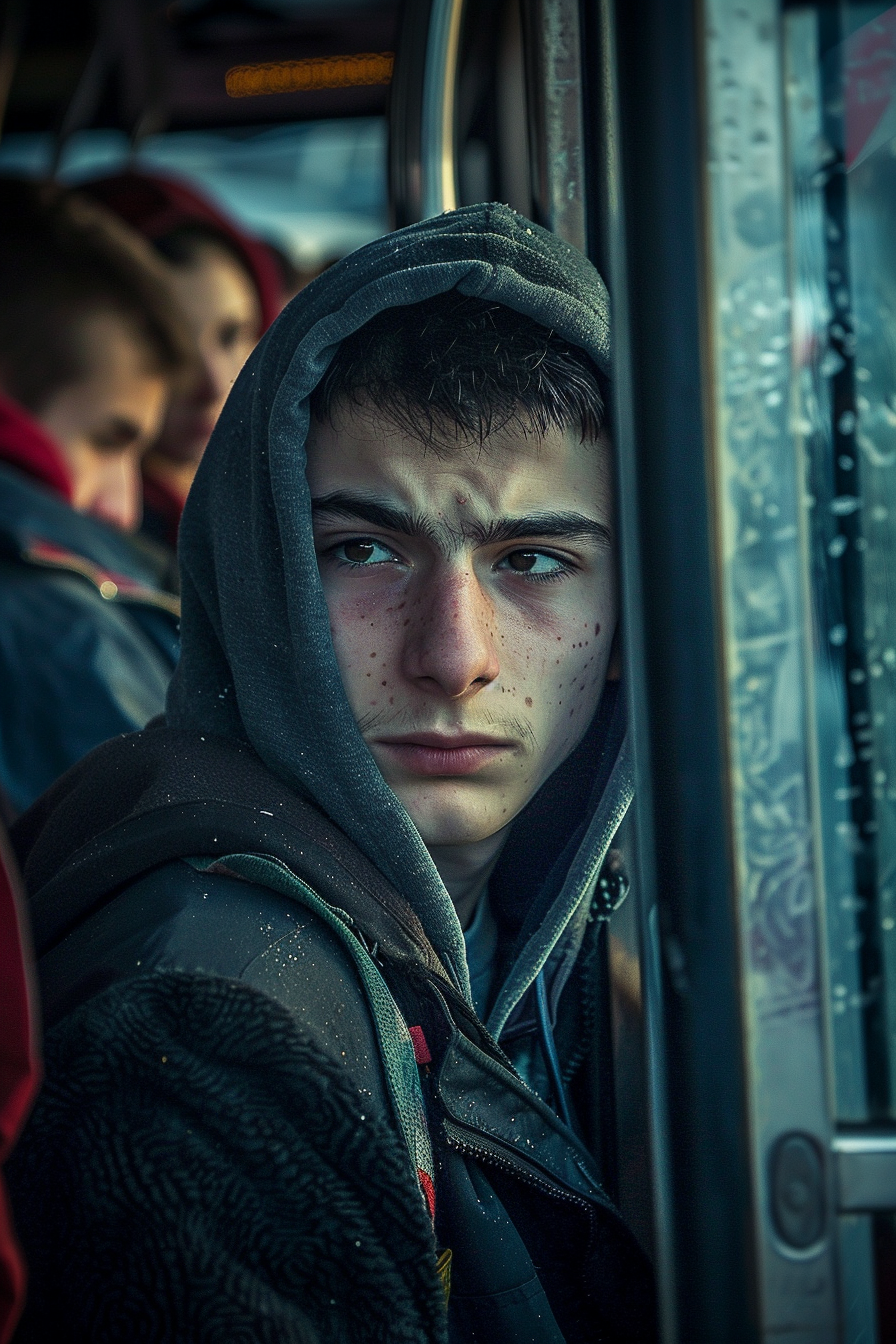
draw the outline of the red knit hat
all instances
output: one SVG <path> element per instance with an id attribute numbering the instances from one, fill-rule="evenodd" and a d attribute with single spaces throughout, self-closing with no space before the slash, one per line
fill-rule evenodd
<path id="1" fill-rule="evenodd" d="M 262 331 L 266 329 L 278 314 L 282 305 L 280 277 L 275 259 L 263 242 L 246 233 L 214 204 L 191 186 L 165 177 L 129 171 L 78 185 L 78 190 L 92 197 L 152 242 L 188 224 L 201 224 L 220 234 L 242 260 L 257 289 L 261 311 Z"/>

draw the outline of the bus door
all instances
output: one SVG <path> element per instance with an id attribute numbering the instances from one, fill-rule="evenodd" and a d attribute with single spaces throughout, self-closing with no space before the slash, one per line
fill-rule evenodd
<path id="1" fill-rule="evenodd" d="M 686 1344 L 885 1344 L 896 1339 L 896 254 L 896 9 L 883 4 L 723 0 L 425 0 L 404 6 L 392 92 L 391 181 L 393 215 L 400 224 L 471 200 L 505 199 L 590 254 L 611 285 L 616 353 L 614 396 L 627 678 L 639 779 L 628 844 L 633 895 L 612 927 L 606 968 L 617 1027 L 615 1056 L 592 1061 L 607 1179 L 657 1264 L 664 1342 Z"/>

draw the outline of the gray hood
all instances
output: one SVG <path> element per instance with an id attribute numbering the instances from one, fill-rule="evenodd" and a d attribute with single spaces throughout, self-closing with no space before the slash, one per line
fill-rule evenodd
<path id="1" fill-rule="evenodd" d="M 418 302 L 453 288 L 517 309 L 586 350 L 602 370 L 609 372 L 609 313 L 606 289 L 591 263 L 561 241 L 502 204 L 472 206 L 383 237 L 335 265 L 294 300 L 267 333 L 238 379 L 207 450 L 186 507 L 180 535 L 183 616 L 181 661 L 168 695 L 167 718 L 170 725 L 247 740 L 273 773 L 317 804 L 348 834 L 415 908 L 434 947 L 465 993 L 469 992 L 463 937 L 453 906 L 424 845 L 400 802 L 386 784 L 355 725 L 337 669 L 313 544 L 304 447 L 308 424 L 308 399 L 342 340 L 384 308 Z M 575 927 L 631 791 L 623 748 L 606 765 L 599 798 L 584 792 L 592 812 L 556 848 L 569 851 L 566 875 L 550 870 L 551 895 L 537 929 L 527 932 L 492 1019 L 499 1030 L 552 950 L 561 964 L 575 954 Z"/>

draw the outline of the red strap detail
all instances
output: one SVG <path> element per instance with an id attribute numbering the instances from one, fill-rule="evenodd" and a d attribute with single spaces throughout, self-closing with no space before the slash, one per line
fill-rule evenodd
<path id="1" fill-rule="evenodd" d="M 418 1026 L 409 1026 L 409 1033 L 411 1037 L 413 1045 L 415 1060 L 419 1066 L 430 1064 L 432 1061 L 432 1057 L 428 1047 L 422 1027 Z"/>
<path id="2" fill-rule="evenodd" d="M 435 1190 L 432 1178 L 423 1169 L 418 1169 L 418 1179 L 420 1187 L 425 1199 L 431 1220 L 435 1220 L 435 1209 L 436 1203 Z"/>
<path id="3" fill-rule="evenodd" d="M 153 591 L 138 581 L 112 570 L 105 569 L 82 556 L 41 538 L 34 538 L 24 555 L 26 559 L 74 569 L 88 577 L 99 587 L 105 581 L 112 581 L 122 596 L 141 596 Z"/>

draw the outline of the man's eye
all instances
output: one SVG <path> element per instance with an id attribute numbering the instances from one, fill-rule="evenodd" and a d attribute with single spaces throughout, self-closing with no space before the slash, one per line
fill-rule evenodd
<path id="1" fill-rule="evenodd" d="M 531 577 L 540 578 L 558 577 L 568 572 L 570 567 L 564 561 L 553 555 L 535 551 L 515 551 L 503 558 L 498 567 Z"/>
<path id="2" fill-rule="evenodd" d="M 345 541 L 335 548 L 336 557 L 353 565 L 368 566 L 379 563 L 395 562 L 397 558 L 390 550 L 378 542 L 368 539 Z"/>

